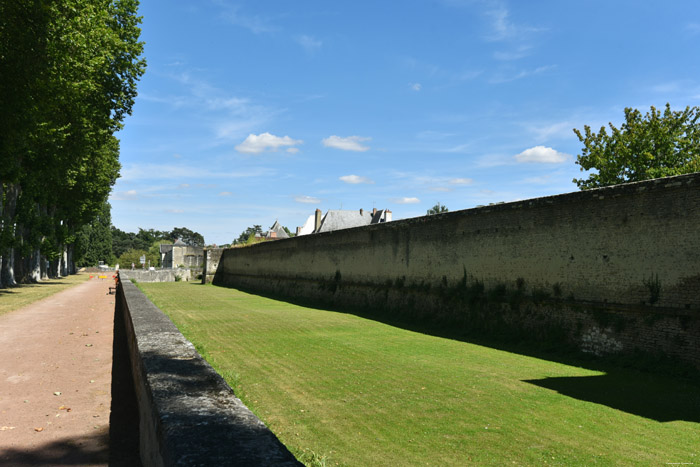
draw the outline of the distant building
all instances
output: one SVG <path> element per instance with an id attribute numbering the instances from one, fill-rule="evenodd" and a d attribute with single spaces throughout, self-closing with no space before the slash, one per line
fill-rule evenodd
<path id="1" fill-rule="evenodd" d="M 173 244 L 160 244 L 161 262 L 163 268 L 176 268 L 181 266 L 186 267 L 201 267 L 203 263 L 203 247 L 187 245 L 180 238 Z"/>
<path id="2" fill-rule="evenodd" d="M 273 240 L 290 238 L 289 235 L 281 224 L 276 220 L 275 222 L 268 231 L 261 235 L 256 233 L 256 238 L 263 238 L 267 240 Z"/>
<path id="3" fill-rule="evenodd" d="M 324 216 L 319 208 L 315 213 L 309 217 L 303 226 L 297 228 L 297 236 L 345 229 L 392 221 L 392 212 L 388 210 L 378 210 L 375 208 L 371 212 L 360 209 L 359 211 L 353 210 L 329 210 Z"/>

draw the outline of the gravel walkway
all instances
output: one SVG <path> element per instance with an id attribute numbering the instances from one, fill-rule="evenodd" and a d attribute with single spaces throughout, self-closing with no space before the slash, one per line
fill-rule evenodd
<path id="1" fill-rule="evenodd" d="M 90 466 L 107 465 L 109 460 L 109 422 L 110 416 L 113 324 L 115 295 L 108 295 L 108 288 L 114 282 L 110 279 L 93 279 L 16 311 L 0 316 L 0 465 L 26 466 L 33 465 L 73 465 Z"/>

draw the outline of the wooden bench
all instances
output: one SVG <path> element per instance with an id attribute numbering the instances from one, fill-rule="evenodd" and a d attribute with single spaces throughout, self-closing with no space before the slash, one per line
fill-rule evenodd
<path id="1" fill-rule="evenodd" d="M 117 285 L 118 287 L 118 282 L 119 280 L 117 276 L 114 276 L 114 285 L 109 287 L 109 289 L 108 294 L 112 295 L 110 294 L 116 293 Z"/>

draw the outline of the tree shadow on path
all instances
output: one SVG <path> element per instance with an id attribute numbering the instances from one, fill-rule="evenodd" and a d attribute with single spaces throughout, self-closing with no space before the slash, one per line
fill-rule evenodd
<path id="1" fill-rule="evenodd" d="M 17 448 L 5 449 L 0 456 L 0 464 L 19 467 L 30 466 L 65 465 L 81 466 L 98 465 L 107 465 L 109 456 L 109 439 L 108 428 L 96 430 L 94 434 L 78 437 L 69 437 L 49 442 L 35 447 L 30 450 Z"/>

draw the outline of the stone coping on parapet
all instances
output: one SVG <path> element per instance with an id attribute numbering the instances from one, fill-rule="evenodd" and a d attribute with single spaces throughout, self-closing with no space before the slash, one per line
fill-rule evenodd
<path id="1" fill-rule="evenodd" d="M 117 304 L 122 309 L 139 416 L 141 457 L 144 465 L 182 466 L 273 465 L 290 466 L 301 465 L 268 428 L 234 395 L 233 391 L 220 375 L 204 360 L 170 320 L 127 278 L 120 282 Z"/>
<path id="2" fill-rule="evenodd" d="M 303 238 L 310 238 L 322 236 L 330 236 L 338 232 L 352 230 L 366 230 L 400 228 L 414 224 L 418 224 L 435 219 L 444 219 L 462 216 L 470 216 L 517 209 L 534 208 L 542 206 L 573 204 L 590 200 L 612 198 L 632 195 L 642 192 L 680 187 L 684 185 L 694 185 L 700 190 L 700 172 L 695 173 L 634 182 L 541 197 L 522 200 L 493 203 L 486 205 L 436 214 L 403 219 L 377 224 L 306 235 L 284 239 L 280 239 L 275 242 L 265 242 L 249 245 L 256 248 L 269 246 L 270 244 L 293 241 Z"/>

